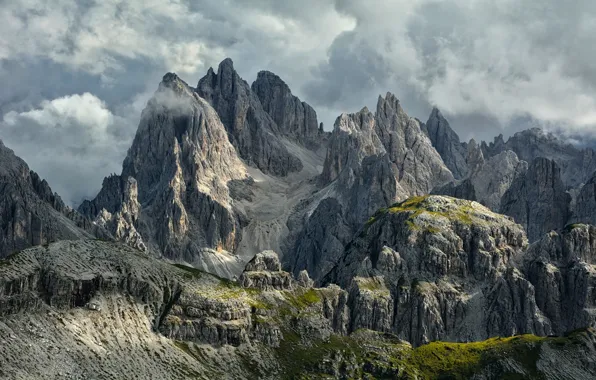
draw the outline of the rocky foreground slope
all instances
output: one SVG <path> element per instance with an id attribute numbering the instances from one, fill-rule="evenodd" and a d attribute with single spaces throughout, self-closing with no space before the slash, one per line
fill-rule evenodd
<path id="1" fill-rule="evenodd" d="M 416 348 L 392 335 L 361 329 L 350 333 L 350 313 L 349 294 L 337 287 L 311 288 L 305 272 L 296 280 L 286 272 L 280 271 L 279 262 L 271 252 L 258 255 L 249 265 L 240 282 L 247 288 L 186 267 L 178 267 L 151 258 L 141 252 L 120 244 L 93 240 L 59 242 L 23 251 L 0 262 L 0 379 L 114 379 L 122 377 L 144 379 L 276 379 L 389 378 L 412 379 L 457 378 L 496 379 L 505 377 L 530 378 L 590 378 L 596 375 L 594 362 L 596 335 L 592 329 L 577 331 L 565 337 L 543 338 L 527 335 L 462 344 L 434 343 Z"/>

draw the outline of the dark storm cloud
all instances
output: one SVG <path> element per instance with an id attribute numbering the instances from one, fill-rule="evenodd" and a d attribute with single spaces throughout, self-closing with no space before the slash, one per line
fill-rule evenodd
<path id="1" fill-rule="evenodd" d="M 0 1 L 0 107 L 0 137 L 55 187 L 72 204 L 97 192 L 103 176 L 118 170 L 134 135 L 142 109 L 164 73 L 172 70 L 193 86 L 210 66 L 215 66 L 228 55 L 246 81 L 252 81 L 259 70 L 271 70 L 281 76 L 298 96 L 312 104 L 329 130 L 340 112 L 354 112 L 366 105 L 374 109 L 378 95 L 390 91 L 396 94 L 409 114 L 425 121 L 433 105 L 439 106 L 463 139 L 488 138 L 503 132 L 506 136 L 524 127 L 539 125 L 578 141 L 596 137 L 596 60 L 591 48 L 596 41 L 596 3 L 584 0 L 572 2 L 548 1 L 431 0 L 405 1 L 310 0 L 299 2 L 268 0 L 239 1 L 141 0 L 57 0 L 50 2 L 39 0 Z"/>
<path id="2" fill-rule="evenodd" d="M 596 41 L 596 3 L 589 1 L 568 2 L 546 1 L 498 1 L 478 0 L 369 2 L 336 0 L 337 11 L 358 21 L 354 30 L 337 38 L 329 49 L 329 58 L 322 70 L 315 70 L 315 78 L 305 88 L 308 94 L 327 107 L 355 103 L 364 96 L 368 103 L 374 94 L 390 90 L 399 96 L 409 113 L 424 120 L 431 104 L 439 106 L 462 136 L 489 138 L 501 132 L 507 135 L 524 127 L 520 120 L 530 119 L 547 129 L 594 135 L 596 120 L 596 98 L 595 93 L 596 65 L 591 47 Z M 345 83 L 353 78 L 355 85 Z"/>

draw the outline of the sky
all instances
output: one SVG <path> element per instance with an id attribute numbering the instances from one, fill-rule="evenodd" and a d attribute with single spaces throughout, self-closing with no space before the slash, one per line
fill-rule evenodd
<path id="1" fill-rule="evenodd" d="M 378 96 L 390 91 L 398 97 L 407 113 L 425 122 L 433 106 L 438 106 L 464 142 L 472 138 L 490 140 L 502 132 L 505 136 L 535 125 L 584 141 L 596 138 L 596 2 L 589 0 L 566 2 L 555 0 L 359 0 L 306 0 L 298 1 L 253 0 L 0 0 L 0 138 L 51 184 L 70 206 L 98 193 L 103 177 L 121 171 L 121 164 L 136 132 L 141 112 L 166 72 L 175 72 L 192 86 L 223 58 L 230 57 L 241 76 L 251 84 L 259 70 L 272 70 L 288 83 L 294 94 L 313 106 L 329 131 L 336 117 L 343 112 L 355 112 L 366 106 L 374 110 Z"/>

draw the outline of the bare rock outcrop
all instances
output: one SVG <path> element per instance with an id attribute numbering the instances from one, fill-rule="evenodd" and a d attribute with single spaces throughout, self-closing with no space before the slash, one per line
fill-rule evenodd
<path id="1" fill-rule="evenodd" d="M 506 216 L 495 214 L 479 203 L 439 196 L 415 197 L 382 210 L 372 217 L 357 237 L 350 243 L 346 254 L 324 280 L 351 289 L 352 329 L 369 328 L 393 333 L 415 345 L 435 340 L 479 340 L 495 335 L 508 335 L 527 332 L 546 335 L 553 331 L 549 320 L 543 316 L 534 299 L 534 287 L 514 265 L 521 258 L 528 243 L 523 229 Z"/>
<path id="2" fill-rule="evenodd" d="M 101 226 L 111 233 L 116 239 L 142 251 L 147 249 L 142 237 L 136 228 L 139 219 L 141 207 L 138 201 L 138 189 L 136 180 L 132 177 L 124 179 L 121 176 L 113 175 L 104 179 L 101 191 L 93 201 L 84 201 L 79 207 L 79 211 L 84 215 L 95 216 L 94 222 L 98 225 Z"/>
<path id="3" fill-rule="evenodd" d="M 467 157 L 468 153 L 465 144 L 462 144 L 458 135 L 451 127 L 438 108 L 434 107 L 425 126 L 427 132 L 432 144 L 443 159 L 446 165 L 453 174 L 456 179 L 462 179 L 467 177 L 470 170 L 467 163 Z"/>
<path id="4" fill-rule="evenodd" d="M 234 252 L 241 237 L 242 216 L 233 209 L 228 184 L 235 181 L 243 181 L 249 178 L 242 162 L 228 139 L 228 135 L 215 110 L 190 87 L 173 73 L 167 73 L 143 112 L 136 136 L 123 164 L 122 175 L 106 178 L 103 188 L 94 200 L 83 203 L 78 210 L 108 227 L 118 238 L 140 248 L 146 247 L 149 251 L 173 260 L 187 262 L 202 268 L 205 263 L 219 262 L 219 274 L 224 275 L 234 271 L 226 266 L 236 266 L 237 262 L 230 253 Z M 209 258 L 205 255 L 214 255 L 218 257 Z"/>
<path id="5" fill-rule="evenodd" d="M 290 153 L 280 139 L 283 134 L 279 127 L 273 119 L 263 108 L 258 96 L 252 91 L 250 87 L 238 74 L 234 69 L 232 60 L 228 58 L 220 63 L 217 74 L 210 68 L 207 74 L 199 82 L 196 90 L 199 96 L 211 104 L 219 116 L 228 133 L 231 142 L 236 148 L 240 157 L 250 164 L 260 169 L 264 172 L 279 176 L 284 176 L 292 172 L 300 171 L 303 166 L 301 160 Z"/>
<path id="6" fill-rule="evenodd" d="M 258 254 L 248 263 L 238 282 L 245 288 L 254 288 L 262 290 L 292 290 L 295 286 L 295 281 L 291 274 L 282 270 L 280 262 L 277 253 L 270 251 L 265 251 Z"/>
<path id="7" fill-rule="evenodd" d="M 291 93 L 290 88 L 280 77 L 269 71 L 260 71 L 257 76 L 251 87 L 252 92 L 258 97 L 263 108 L 272 118 L 279 128 L 279 132 L 284 136 L 305 146 L 311 149 L 317 149 L 320 145 L 326 134 L 319 126 L 315 110 L 308 104 L 302 101 Z"/>
<path id="8" fill-rule="evenodd" d="M 549 231 L 559 229 L 565 226 L 569 217 L 569 206 L 571 199 L 562 181 L 560 168 L 555 162 L 545 158 L 536 158 L 530 165 L 526 173 L 516 178 L 503 196 L 501 201 L 500 212 L 512 217 L 526 229 L 530 242 L 536 241 Z"/>
<path id="9" fill-rule="evenodd" d="M 524 264 L 527 277 L 535 288 L 535 298 L 538 306 L 550 320 L 554 330 L 560 332 L 570 331 L 588 326 L 596 326 L 596 300 L 595 296 L 596 282 L 596 227 L 583 224 L 574 224 L 557 233 L 553 231 L 547 234 L 541 239 L 530 246 L 524 260 Z"/>
<path id="10" fill-rule="evenodd" d="M 591 179 L 584 184 L 577 193 L 575 200 L 573 203 L 572 208 L 571 223 L 584 223 L 596 225 L 596 174 L 595 172 Z"/>
<path id="11" fill-rule="evenodd" d="M 0 142 L 0 193 L 1 197 L 0 216 L 0 259 L 12 253 L 32 246 L 45 244 L 59 240 L 98 237 L 105 239 L 111 239 L 110 234 L 106 231 L 64 204 L 59 195 L 53 192 L 47 182 L 39 177 L 36 173 L 30 170 L 26 163 Z"/>
<path id="12" fill-rule="evenodd" d="M 561 172 L 561 178 L 566 187 L 575 187 L 588 181 L 596 169 L 596 152 L 590 148 L 581 149 L 570 144 L 557 137 L 551 133 L 546 132 L 540 128 L 533 128 L 516 133 L 505 142 L 502 135 L 497 136 L 491 144 L 482 143 L 482 149 L 486 158 L 488 158 L 507 150 L 511 150 L 515 152 L 520 159 L 530 163 L 535 159 L 541 157 L 555 161 Z"/>

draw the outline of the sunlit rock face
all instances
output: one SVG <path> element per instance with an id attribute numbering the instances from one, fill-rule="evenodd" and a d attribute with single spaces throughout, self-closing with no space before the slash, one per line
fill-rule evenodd
<path id="1" fill-rule="evenodd" d="M 190 87 L 172 73 L 165 75 L 156 92 L 143 112 L 136 136 L 124 162 L 122 174 L 105 180 L 103 188 L 94 200 L 85 202 L 80 206 L 79 210 L 108 228 L 117 238 L 138 248 L 145 249 L 173 260 L 188 262 L 222 275 L 238 272 L 242 263 L 229 253 L 235 250 L 240 239 L 241 220 L 232 207 L 228 184 L 232 181 L 245 181 L 248 177 L 245 167 L 228 139 L 228 135 L 215 110 Z"/>
<path id="2" fill-rule="evenodd" d="M 337 119 L 330 139 L 324 166 L 319 182 L 322 189 L 307 202 L 304 226 L 290 250 L 289 264 L 295 275 L 305 268 L 315 281 L 320 281 L 325 273 L 331 269 L 344 254 L 344 248 L 353 235 L 376 210 L 413 195 L 427 194 L 434 188 L 454 180 L 453 175 L 445 165 L 418 121 L 407 115 L 394 95 L 388 92 L 385 97 L 379 97 L 376 112 L 372 113 L 366 107 L 354 114 L 343 114 Z"/>
<path id="3" fill-rule="evenodd" d="M 354 329 L 361 327 L 394 333 L 415 345 L 435 340 L 480 340 L 492 336 L 529 332 L 541 335 L 553 332 L 553 326 L 536 304 L 534 288 L 516 263 L 523 258 L 528 242 L 523 228 L 508 217 L 494 213 L 479 203 L 442 196 L 415 197 L 382 210 L 373 216 L 349 245 L 345 255 L 325 278 L 325 282 L 336 283 L 350 290 L 353 315 Z"/>

